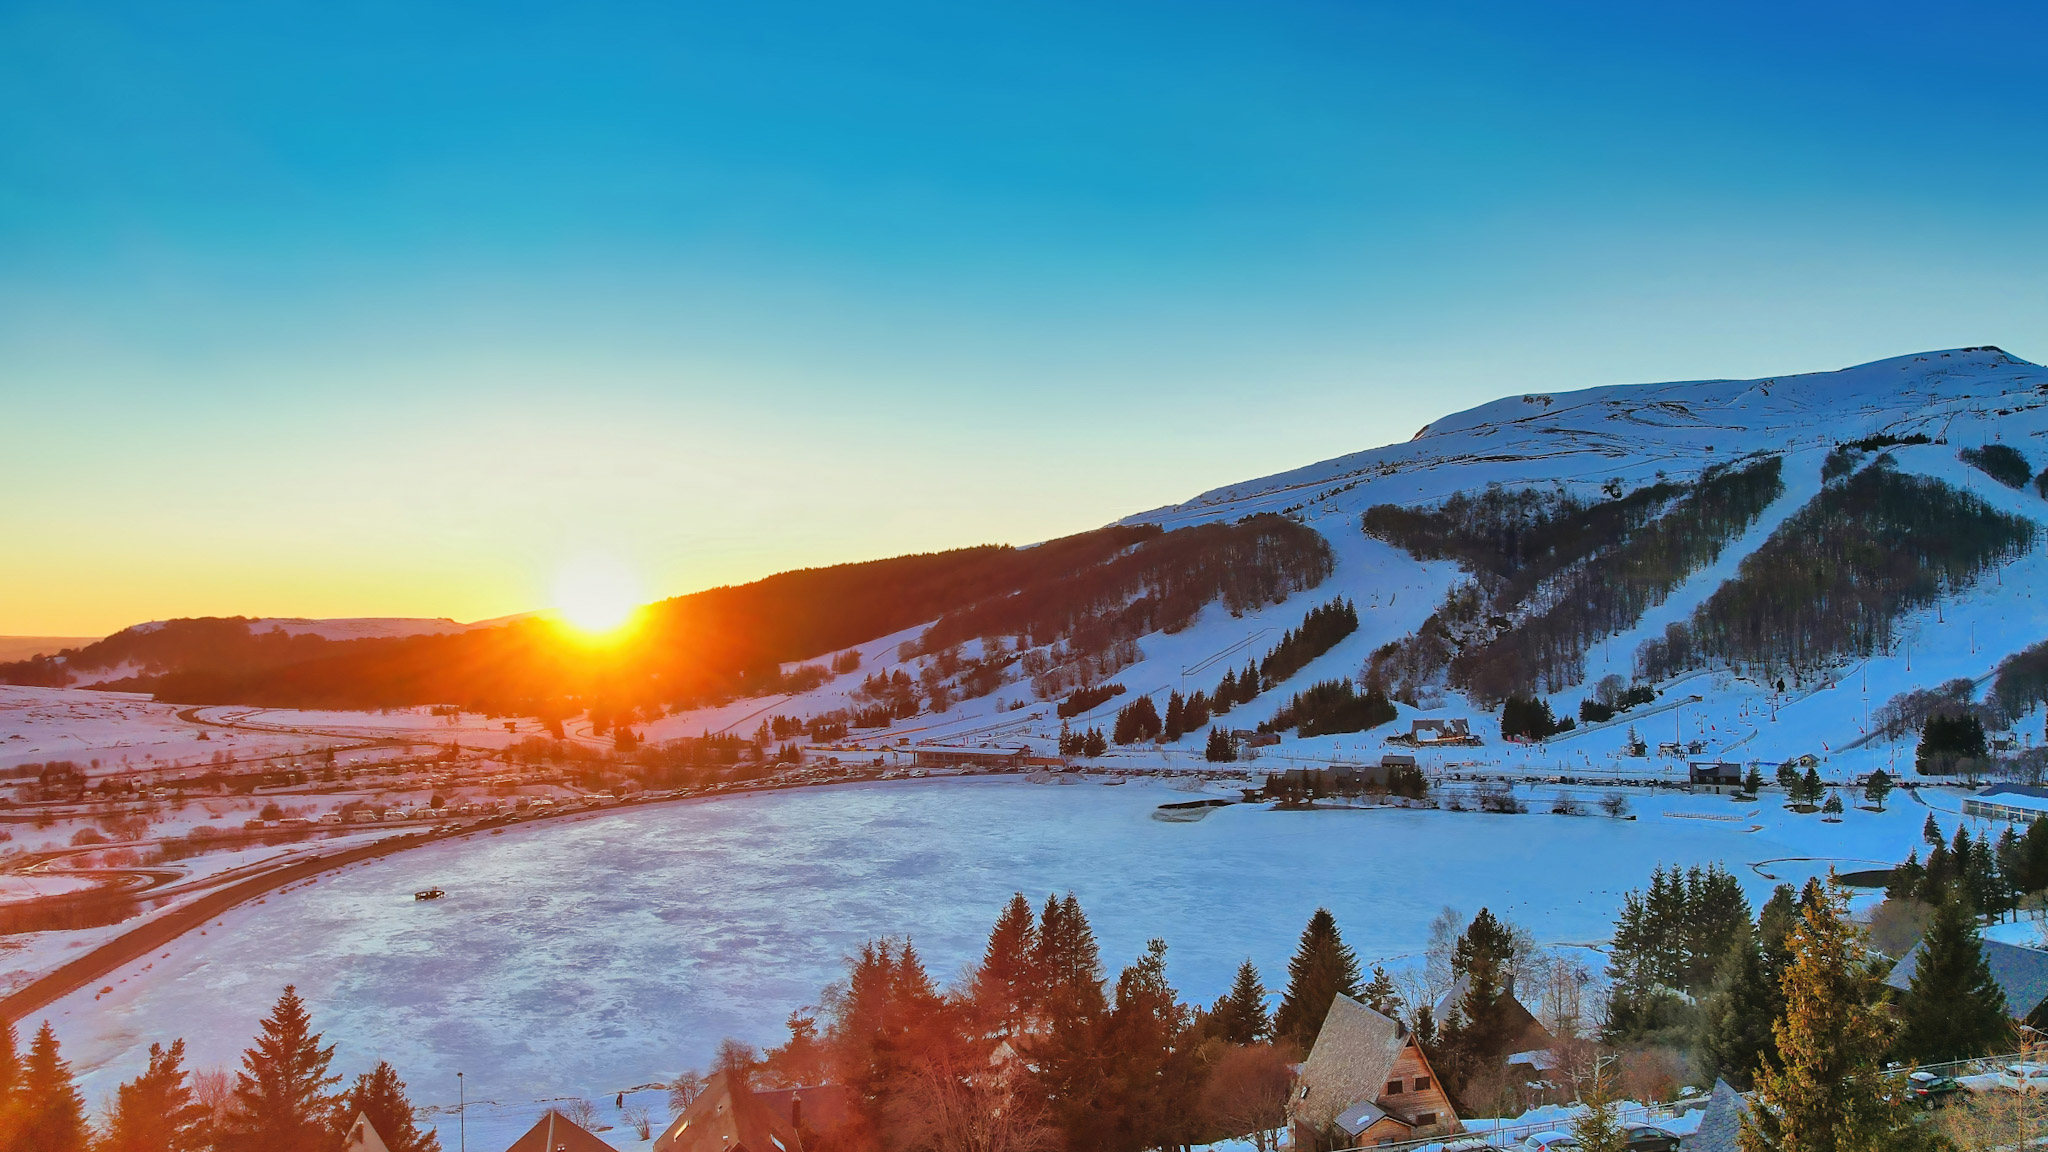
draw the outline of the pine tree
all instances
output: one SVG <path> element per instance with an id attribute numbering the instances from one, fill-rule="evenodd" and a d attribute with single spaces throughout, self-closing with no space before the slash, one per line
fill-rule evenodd
<path id="1" fill-rule="evenodd" d="M 1628 1152 L 1630 1134 L 1620 1126 L 1619 1111 L 1607 1082 L 1596 1070 L 1591 1089 L 1582 1100 L 1587 1109 L 1573 1121 L 1571 1132 L 1580 1152 Z"/>
<path id="2" fill-rule="evenodd" d="M 82 1100 L 67 1062 L 63 1060 L 52 1028 L 46 1020 L 36 1034 L 21 1069 L 14 1110 L 15 1121 L 6 1146 L 9 1152 L 87 1152 L 89 1137 Z"/>
<path id="3" fill-rule="evenodd" d="M 1513 1038 L 1513 998 L 1509 989 L 1516 953 L 1512 933 L 1484 907 L 1453 947 L 1452 970 L 1462 979 L 1464 991 L 1440 1025 L 1441 1060 L 1436 1065 L 1447 1083 L 1460 1091 L 1477 1073 L 1496 1067 L 1509 1052 Z"/>
<path id="4" fill-rule="evenodd" d="M 1226 733 L 1216 727 L 1210 727 L 1204 757 L 1211 762 L 1231 762 L 1237 759 L 1235 745 Z"/>
<path id="5" fill-rule="evenodd" d="M 1264 1001 L 1267 993 L 1255 964 L 1247 957 L 1238 969 L 1231 989 L 1214 1003 L 1210 1015 L 1216 1030 L 1226 1042 L 1239 1045 L 1249 1045 L 1263 1040 L 1272 1026 Z"/>
<path id="6" fill-rule="evenodd" d="M 1100 727 L 1091 727 L 1086 734 L 1083 746 L 1083 753 L 1086 757 L 1093 758 L 1101 757 L 1107 751 L 1108 743 Z"/>
<path id="7" fill-rule="evenodd" d="M 211 1110 L 196 1099 L 187 1083 L 183 1065 L 184 1041 L 176 1040 L 168 1050 L 155 1043 L 149 1049 L 147 1069 L 141 1076 L 120 1086 L 107 1119 L 107 1128 L 94 1152 L 201 1152 L 212 1147 L 210 1128 Z M 422 1152 L 416 1149 L 398 1149 L 394 1144 L 392 1152 Z"/>
<path id="8" fill-rule="evenodd" d="M 1990 974 L 1975 918 L 1961 898 L 1953 894 L 1938 906 L 1920 945 L 1918 962 L 1900 1013 L 1902 1026 L 1897 1052 L 1906 1058 L 1922 1062 L 1944 1062 L 1975 1057 L 1999 1050 L 2011 1041 L 2013 1030 L 2004 993 Z"/>
<path id="9" fill-rule="evenodd" d="M 1289 984 L 1274 1019 L 1273 1030 L 1277 1038 L 1291 1039 L 1305 1053 L 1310 1052 L 1336 994 L 1355 996 L 1361 973 L 1355 954 L 1343 942 L 1333 915 L 1325 908 L 1318 908 L 1305 928 L 1295 954 L 1289 964 Z"/>
<path id="10" fill-rule="evenodd" d="M 1397 1020 L 1403 1017 L 1407 1005 L 1383 966 L 1375 965 L 1372 969 L 1371 979 L 1360 992 L 1361 1001 L 1383 1016 Z"/>
<path id="11" fill-rule="evenodd" d="M 1116 983 L 1114 1004 L 1105 1025 L 1103 1098 L 1094 1118 L 1102 1137 L 1089 1144 L 1118 1152 L 1180 1147 L 1193 1143 L 1197 1069 L 1189 1046 L 1182 1043 L 1193 1017 L 1165 977 L 1166 942 L 1153 938 L 1141 958 L 1123 970 Z"/>
<path id="12" fill-rule="evenodd" d="M 18 1093 L 21 1069 L 15 1032 L 8 1021 L 0 1018 L 0 1148 L 10 1147 L 19 1102 Z"/>
<path id="13" fill-rule="evenodd" d="M 1791 960 L 1790 937 L 1800 921 L 1797 894 L 1790 884 L 1781 883 L 1774 888 L 1772 895 L 1758 914 L 1757 928 L 1758 942 L 1764 957 L 1767 983 L 1777 988 Z"/>
<path id="14" fill-rule="evenodd" d="M 1016 893 L 1004 908 L 992 930 L 974 984 L 974 998 L 989 1023 L 999 1031 L 1012 1035 L 1022 1030 L 1029 1016 L 1039 1006 L 1038 975 L 1034 955 L 1038 946 L 1038 932 L 1029 903 L 1021 893 Z"/>
<path id="15" fill-rule="evenodd" d="M 1905 1144 L 1912 1122 L 1903 1100 L 1889 1099 L 1881 1072 L 1891 1036 L 1865 950 L 1846 915 L 1846 900 L 1824 889 L 1814 903 L 1805 907 L 1790 939 L 1791 958 L 1782 981 L 1787 1006 L 1774 1028 L 1778 1058 L 1767 1060 L 1756 1079 L 1755 1107 L 1743 1120 L 1739 1140 L 1743 1152 L 1885 1152 Z"/>
<path id="16" fill-rule="evenodd" d="M 1887 900 L 1909 900 L 1915 898 L 1926 873 L 1918 858 L 1917 850 L 1910 852 L 1907 860 L 1894 868 L 1887 882 L 1886 891 Z"/>
<path id="17" fill-rule="evenodd" d="M 287 985 L 262 1028 L 254 1046 L 246 1050 L 233 1092 L 234 1100 L 221 1141 L 223 1152 L 325 1152 L 330 1136 L 327 1123 L 335 1101 L 329 1090 L 341 1077 L 329 1073 L 334 1047 L 321 1048 L 319 1034 L 312 1032 L 307 1011 L 293 986 Z"/>
<path id="18" fill-rule="evenodd" d="M 1091 1022 L 1104 1010 L 1103 974 L 1097 943 L 1076 897 L 1070 891 L 1063 900 L 1049 895 L 1040 919 L 1033 961 L 1050 1016 Z"/>
<path id="19" fill-rule="evenodd" d="M 1932 811 L 1930 811 L 1925 818 L 1922 831 L 1923 839 L 1932 847 L 1942 847 L 1944 842 L 1938 824 Z"/>
<path id="20" fill-rule="evenodd" d="M 438 1134 L 418 1129 L 413 1106 L 405 1093 L 405 1086 L 389 1063 L 380 1061 L 371 1072 L 362 1074 L 343 1095 L 335 1112 L 335 1142 L 344 1139 L 359 1114 L 367 1117 L 391 1152 L 441 1152 Z"/>
<path id="21" fill-rule="evenodd" d="M 1876 807 L 1879 812 L 1884 811 L 1885 802 L 1894 785 L 1889 776 L 1881 769 L 1872 773 L 1865 785 L 1865 800 Z"/>
<path id="22" fill-rule="evenodd" d="M 1702 1007 L 1701 1050 L 1712 1063 L 1716 1074 L 1743 1090 L 1748 1090 L 1764 1056 L 1774 1054 L 1772 1026 L 1779 1002 L 1767 978 L 1764 956 L 1753 931 L 1746 928 L 1725 953 Z"/>
<path id="23" fill-rule="evenodd" d="M 1824 787 L 1816 768 L 1808 767 L 1801 779 L 1801 797 L 1803 802 L 1809 804 L 1816 803 L 1821 797 Z"/>
<path id="24" fill-rule="evenodd" d="M 1844 810 L 1844 805 L 1838 792 L 1830 792 L 1827 799 L 1822 806 L 1823 814 L 1829 816 L 1839 816 Z"/>
<path id="25" fill-rule="evenodd" d="M 1174 690 L 1170 694 L 1163 722 L 1163 739 L 1169 743 L 1177 741 L 1186 730 L 1186 701 L 1180 692 Z"/>

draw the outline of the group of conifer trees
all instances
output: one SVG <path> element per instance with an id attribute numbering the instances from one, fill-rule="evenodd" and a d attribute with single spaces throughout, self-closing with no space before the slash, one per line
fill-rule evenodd
<path id="1" fill-rule="evenodd" d="M 2029 897 L 2048 891 L 2048 818 L 2037 819 L 2021 834 L 2009 823 L 1995 842 L 1982 832 L 1973 840 L 1959 821 L 1952 838 L 1946 843 L 1931 812 L 1922 830 L 1929 854 L 1923 863 L 1916 848 L 1903 863 L 1893 869 L 1887 885 L 1887 898 L 1937 906 L 1953 891 L 1973 910 L 1992 916 L 2001 916 L 2019 907 Z"/>
<path id="2" fill-rule="evenodd" d="M 1787 1038 L 1803 1029 L 1800 1017 L 1816 1014 L 1833 1028 L 1852 1015 L 1873 1030 L 1858 1040 L 1868 1048 L 1860 1058 L 1874 1062 L 1940 1062 L 2007 1051 L 2017 1041 L 2003 994 L 1989 976 L 1968 883 L 1958 868 L 1916 890 L 1933 901 L 1909 991 L 1895 993 L 1878 982 L 1896 960 L 1866 955 L 1862 931 L 1848 925 L 1841 895 L 1815 879 L 1799 890 L 1781 883 L 1754 919 L 1737 880 L 1717 867 L 1654 872 L 1648 889 L 1627 895 L 1610 950 L 1610 991 L 1603 1040 L 1616 1048 L 1688 1051 L 1708 1072 L 1744 1089 L 1785 1083 L 1786 1070 L 1809 1054 L 1786 1049 Z M 1824 978 L 1837 1002 L 1824 1008 L 1799 999 L 1794 985 Z M 1833 953 L 1802 957 L 1801 947 L 1824 943 Z"/>
<path id="3" fill-rule="evenodd" d="M 1072 730 L 1064 720 L 1058 738 L 1058 748 L 1061 756 L 1099 757 L 1107 751 L 1109 743 L 1099 726 L 1078 731 Z"/>
<path id="4" fill-rule="evenodd" d="M 25 1055 L 18 1053 L 13 1028 L 0 1022 L 0 1148 L 13 1152 L 336 1152 L 358 1115 L 366 1115 L 391 1152 L 441 1152 L 437 1135 L 419 1130 L 404 1084 L 384 1061 L 337 1093 L 342 1077 L 331 1072 L 334 1047 L 323 1046 L 295 989 L 287 985 L 225 1092 L 216 1098 L 203 1098 L 184 1062 L 184 1040 L 150 1046 L 146 1070 L 118 1088 L 106 1112 L 93 1124 L 49 1024 L 38 1029 Z"/>
<path id="5" fill-rule="evenodd" d="M 1286 630 L 1279 642 L 1258 661 L 1248 661 L 1243 671 L 1228 668 L 1207 702 L 1217 715 L 1227 714 L 1232 707 L 1250 702 L 1266 690 L 1293 676 L 1357 629 L 1358 619 L 1354 604 L 1340 596 L 1309 610 L 1298 628 Z M 1184 730 L 1191 731 L 1201 727 L 1200 723 L 1189 723 Z"/>
<path id="6" fill-rule="evenodd" d="M 850 960 L 848 976 L 826 996 L 824 1018 L 791 1017 L 789 1040 L 756 1058 L 745 1045 L 727 1043 L 722 1067 L 755 1087 L 838 1082 L 850 1089 L 856 1105 L 853 1120 L 818 1142 L 822 1152 L 892 1152 L 934 1148 L 964 1148 L 1003 1152 L 1097 1149 L 1113 1152 L 1182 1147 L 1281 1127 L 1296 1047 L 1275 1041 L 1257 968 L 1246 961 L 1230 991 L 1207 1009 L 1185 1004 L 1165 976 L 1166 943 L 1156 940 L 1111 979 L 1105 971 L 1091 926 L 1074 895 L 1049 896 L 1037 913 L 1021 893 L 1010 900 L 994 925 L 979 964 L 948 989 L 934 983 L 912 943 L 872 941 Z"/>
<path id="7" fill-rule="evenodd" d="M 1302 737 L 1363 731 L 1394 720 L 1398 712 L 1377 686 L 1360 693 L 1349 678 L 1317 683 L 1295 694 L 1275 712 L 1270 720 L 1259 725 L 1261 731 L 1296 729 Z"/>
<path id="8" fill-rule="evenodd" d="M 1184 697 L 1179 691 L 1171 691 L 1163 718 L 1150 696 L 1142 696 L 1119 709 L 1112 729 L 1114 742 L 1121 745 L 1151 741 L 1175 742 L 1189 732 L 1199 730 L 1208 724 L 1211 712 L 1210 699 L 1200 691 Z"/>

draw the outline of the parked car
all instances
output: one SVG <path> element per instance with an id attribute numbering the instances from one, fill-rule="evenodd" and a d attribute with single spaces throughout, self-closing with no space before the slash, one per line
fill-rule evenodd
<path id="1" fill-rule="evenodd" d="M 1521 1147 L 1525 1152 L 1580 1152 L 1583 1146 L 1570 1133 L 1559 1131 L 1547 1131 L 1532 1134 L 1524 1138 Z"/>
<path id="2" fill-rule="evenodd" d="M 1915 1103 L 1930 1110 L 1966 1099 L 1969 1090 L 1954 1078 L 1923 1071 L 1916 1071 L 1909 1076 L 1909 1097 Z"/>
<path id="3" fill-rule="evenodd" d="M 1627 1152 L 1676 1152 L 1680 1145 L 1680 1137 L 1655 1125 L 1638 1123 L 1624 1126 Z"/>
<path id="4" fill-rule="evenodd" d="M 2002 1067 L 1997 1074 L 1997 1085 L 2005 1090 L 2029 1094 L 2048 1090 L 2048 1064 L 2024 1062 Z"/>

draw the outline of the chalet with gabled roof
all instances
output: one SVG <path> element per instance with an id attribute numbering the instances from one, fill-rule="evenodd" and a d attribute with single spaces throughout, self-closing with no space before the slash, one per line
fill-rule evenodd
<path id="1" fill-rule="evenodd" d="M 389 1148 L 365 1113 L 359 1111 L 344 1140 L 343 1152 L 389 1152 Z"/>
<path id="2" fill-rule="evenodd" d="M 535 1125 L 511 1145 L 505 1152 L 618 1152 L 614 1147 L 590 1133 L 559 1112 L 551 1109 L 537 1121 Z"/>
<path id="3" fill-rule="evenodd" d="M 1342 994 L 1336 996 L 1291 1094 L 1288 1113 L 1295 1148 L 1349 1147 L 1460 1131 L 1460 1120 L 1413 1034 L 1402 1024 Z"/>
<path id="4" fill-rule="evenodd" d="M 803 1146 L 797 1127 L 747 1086 L 726 1073 L 714 1073 L 697 1099 L 654 1141 L 653 1152 L 802 1152 Z M 789 1098 L 801 1110 L 800 1094 Z"/>

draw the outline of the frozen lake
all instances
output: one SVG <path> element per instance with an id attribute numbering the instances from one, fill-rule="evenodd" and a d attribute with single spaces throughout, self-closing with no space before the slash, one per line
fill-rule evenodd
<path id="1" fill-rule="evenodd" d="M 1190 796 L 1158 784 L 1048 786 L 1007 779 L 875 783 L 684 802 L 478 835 L 365 864 L 239 910 L 107 981 L 113 992 L 74 994 L 49 1013 L 94 1105 L 140 1068 L 148 1042 L 186 1036 L 194 1065 L 232 1064 L 284 983 L 296 983 L 350 1076 L 382 1057 L 393 1062 L 420 1102 L 453 1103 L 456 1070 L 466 1072 L 471 1096 L 499 1100 L 530 1121 L 537 1099 L 574 1094 L 610 1103 L 614 1092 L 705 1064 L 720 1037 L 777 1043 L 783 1018 L 842 973 L 842 958 L 874 935 L 911 936 L 939 980 L 978 957 L 990 924 L 1009 894 L 1076 891 L 1092 921 L 1111 975 L 1155 936 L 1167 939 L 1172 979 L 1189 1000 L 1213 1000 L 1248 955 L 1277 989 L 1300 928 L 1317 905 L 1328 905 L 1362 959 L 1397 962 L 1420 953 L 1429 920 L 1447 903 L 1468 916 L 1484 903 L 1558 944 L 1603 941 L 1624 890 L 1642 885 L 1656 864 L 1726 862 L 1760 901 L 1772 884 L 1749 865 L 1789 857 L 1890 862 L 1916 844 L 1927 809 L 1901 793 L 1883 816 L 1852 810 L 1842 825 L 1715 797 L 1633 792 L 1638 821 L 1384 809 L 1299 813 L 1235 805 L 1192 825 L 1151 820 L 1154 806 Z M 1779 878 L 1800 880 L 1816 865 L 1767 865 Z M 446 899 L 415 903 L 410 893 L 439 883 Z"/>

